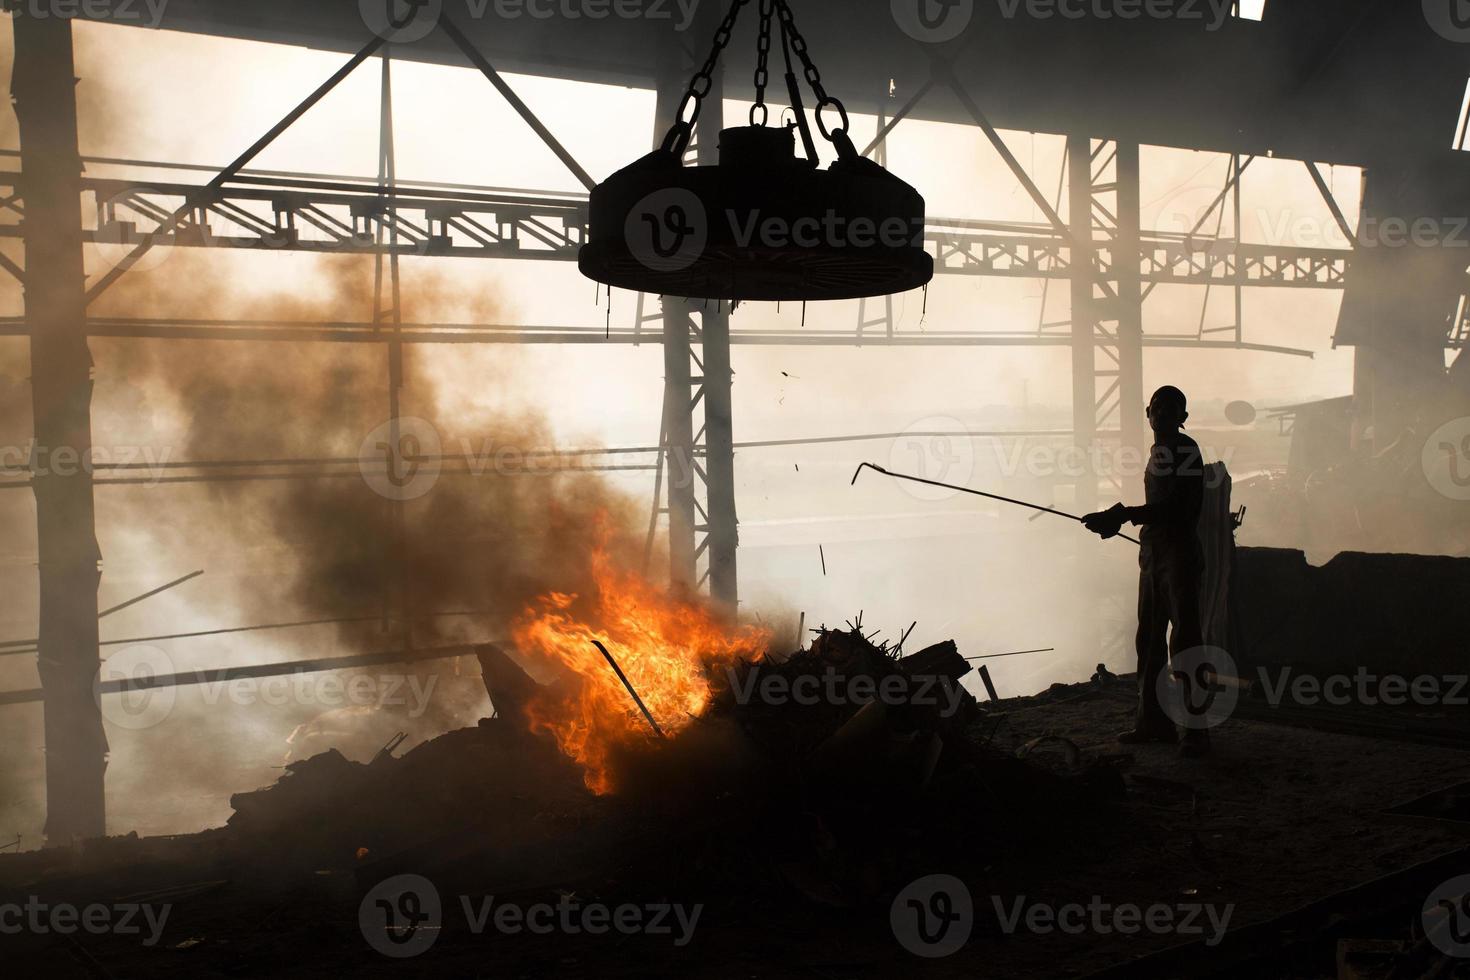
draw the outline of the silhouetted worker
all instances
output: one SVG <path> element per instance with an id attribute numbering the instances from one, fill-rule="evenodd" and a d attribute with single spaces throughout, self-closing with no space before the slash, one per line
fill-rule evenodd
<path id="1" fill-rule="evenodd" d="M 1155 437 L 1144 479 L 1145 504 L 1133 508 L 1118 504 L 1106 511 L 1087 515 L 1082 523 L 1105 539 L 1117 535 L 1126 521 L 1141 526 L 1140 575 L 1137 636 L 1139 702 L 1134 728 L 1118 737 L 1124 743 L 1179 741 L 1181 754 L 1191 756 L 1204 755 L 1210 746 L 1206 729 L 1186 727 L 1180 736 L 1159 701 L 1159 678 L 1171 658 L 1203 644 L 1199 596 L 1202 560 L 1198 526 L 1204 491 L 1204 465 L 1197 442 L 1179 431 L 1188 417 L 1186 396 L 1177 388 L 1168 385 L 1155 391 L 1146 410 Z"/>

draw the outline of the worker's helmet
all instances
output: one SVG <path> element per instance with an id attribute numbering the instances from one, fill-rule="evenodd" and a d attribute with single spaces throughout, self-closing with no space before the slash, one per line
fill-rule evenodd
<path id="1" fill-rule="evenodd" d="M 1167 385 L 1156 390 L 1150 400 L 1151 404 L 1161 401 L 1167 401 L 1176 407 L 1181 417 L 1187 416 L 1187 400 L 1185 394 L 1178 387 Z"/>

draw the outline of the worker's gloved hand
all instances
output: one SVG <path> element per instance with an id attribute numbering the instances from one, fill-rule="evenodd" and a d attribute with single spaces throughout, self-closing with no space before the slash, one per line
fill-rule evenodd
<path id="1" fill-rule="evenodd" d="M 1108 510 L 1087 515 L 1081 520 L 1085 527 L 1102 538 L 1107 539 L 1119 534 L 1123 525 L 1126 521 L 1126 508 L 1119 502 Z"/>

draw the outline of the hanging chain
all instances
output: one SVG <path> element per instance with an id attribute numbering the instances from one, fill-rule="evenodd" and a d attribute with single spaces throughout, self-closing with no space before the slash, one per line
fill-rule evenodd
<path id="1" fill-rule="evenodd" d="M 828 95 L 822 83 L 820 72 L 811 58 L 806 41 L 797 28 L 788 0 L 774 0 L 781 19 L 783 29 L 789 40 L 790 46 L 802 63 L 806 80 L 818 100 L 814 113 L 818 127 L 824 137 L 832 141 L 835 133 L 847 134 L 850 127 L 847 111 L 841 101 Z M 841 121 L 837 129 L 830 131 L 822 117 L 822 109 L 831 107 L 837 111 Z"/>
<path id="2" fill-rule="evenodd" d="M 765 103 L 765 92 L 769 79 L 768 63 L 772 37 L 772 24 L 775 0 L 760 0 L 760 22 L 757 45 L 757 66 L 754 79 L 756 98 L 750 112 L 750 122 L 752 126 L 767 126 L 769 111 Z"/>
<path id="3" fill-rule="evenodd" d="M 674 126 L 664 140 L 664 148 L 681 154 L 688 143 L 700 114 L 702 101 L 713 88 L 713 74 L 720 58 L 728 44 L 740 13 L 750 0 L 733 0 L 730 8 L 716 32 L 713 47 L 707 60 L 698 73 L 693 77 L 676 113 Z"/>

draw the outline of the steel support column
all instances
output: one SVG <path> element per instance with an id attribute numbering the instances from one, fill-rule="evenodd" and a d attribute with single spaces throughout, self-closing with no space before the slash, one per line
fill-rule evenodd
<path id="1" fill-rule="evenodd" d="M 737 554 L 738 546 L 738 524 L 735 500 L 730 320 L 733 309 L 717 300 L 690 301 L 690 306 L 698 308 L 700 321 L 698 362 L 703 377 L 700 391 L 690 400 L 691 410 L 703 403 L 703 424 L 696 437 L 696 455 L 704 460 L 705 502 L 705 537 L 696 551 L 707 551 L 707 573 L 711 598 L 733 616 L 738 608 Z M 711 167 L 719 163 L 719 136 L 723 126 L 724 67 L 717 67 L 699 124 L 697 164 Z"/>
<path id="2" fill-rule="evenodd" d="M 663 509 L 655 487 L 654 521 L 662 510 L 668 517 L 668 540 L 671 584 L 675 590 L 694 591 L 697 579 L 696 542 L 697 511 L 693 413 L 691 405 L 691 335 L 694 327 L 687 302 L 677 297 L 660 297 L 664 367 L 663 429 L 661 468 L 667 490 L 667 505 Z M 674 122 L 674 115 L 684 92 L 683 77 L 684 53 L 676 35 L 671 35 L 664 49 L 665 55 L 658 77 L 653 142 L 656 148 Z"/>
<path id="3" fill-rule="evenodd" d="M 1068 137 L 1070 235 L 1073 239 L 1072 294 L 1073 404 L 1076 444 L 1091 460 L 1100 431 L 1117 430 L 1125 453 L 1141 453 L 1146 448 L 1142 358 L 1143 354 L 1140 207 L 1139 144 L 1090 138 Z M 1078 506 L 1090 509 L 1099 502 L 1097 474 L 1089 473 L 1078 486 Z M 1117 496 L 1136 495 L 1137 485 L 1119 480 L 1117 465 L 1107 472 Z"/>
<path id="4" fill-rule="evenodd" d="M 691 400 L 692 379 L 690 338 L 694 325 L 685 299 L 668 297 L 663 299 L 663 345 L 665 370 L 664 409 L 665 444 L 663 448 L 669 530 L 670 580 L 675 589 L 693 591 L 697 585 L 696 528 L 698 524 L 696 488 L 698 481 L 694 451 L 695 438 Z"/>
<path id="5" fill-rule="evenodd" d="M 1093 160 L 1090 139 L 1086 137 L 1068 137 L 1066 147 L 1069 178 L 1069 207 L 1072 243 L 1071 314 L 1072 348 L 1072 392 L 1074 445 L 1089 457 L 1096 438 L 1096 416 L 1093 408 L 1096 377 L 1094 325 L 1097 319 L 1094 274 L 1096 263 L 1092 235 L 1092 181 Z M 1098 497 L 1095 474 L 1088 469 L 1076 487 L 1076 507 L 1082 511 L 1095 511 Z"/>
<path id="6" fill-rule="evenodd" d="M 715 302 L 715 309 L 701 312 L 704 377 L 704 417 L 708 518 L 707 540 L 710 594 L 717 603 L 733 614 L 738 606 L 738 577 L 737 573 L 738 523 L 735 496 L 731 345 L 729 308 Z"/>
<path id="7" fill-rule="evenodd" d="M 1139 256 L 1141 245 L 1140 147 L 1138 143 L 1118 141 L 1117 146 L 1116 175 L 1117 230 L 1111 263 L 1116 275 L 1118 386 L 1119 417 L 1117 421 L 1124 458 L 1147 451 L 1150 444 L 1144 410 L 1142 291 Z M 1121 490 L 1125 497 L 1142 495 L 1139 481 L 1129 481 Z M 1100 418 L 1099 425 L 1105 428 L 1105 420 Z"/>
<path id="8" fill-rule="evenodd" d="M 390 481 L 396 486 L 407 476 L 401 472 L 404 452 L 401 425 L 401 396 L 404 383 L 404 345 L 402 339 L 402 301 L 398 222 L 376 220 L 374 238 L 376 245 L 388 247 L 374 256 L 374 286 L 372 318 L 375 333 L 386 329 L 388 339 L 386 344 L 389 433 L 386 462 Z M 383 627 L 406 649 L 413 649 L 412 624 L 408 591 L 404 500 L 387 500 L 389 537 L 383 550 Z M 385 45 L 382 52 L 380 86 L 379 192 L 384 215 L 396 210 L 396 142 L 393 111 L 391 46 Z"/>
<path id="9" fill-rule="evenodd" d="M 738 603 L 737 549 L 738 531 L 735 500 L 730 321 L 731 310 L 718 301 L 667 297 L 662 299 L 665 372 L 664 421 L 664 458 L 668 503 L 671 582 L 675 587 L 696 591 L 708 583 L 711 597 L 733 615 Z M 685 90 L 684 82 L 693 54 L 671 42 L 670 54 L 660 71 L 654 136 L 656 145 L 668 129 Z M 717 67 L 695 131 L 694 151 L 701 166 L 717 163 L 719 134 L 723 124 L 723 82 Z"/>
<path id="10" fill-rule="evenodd" d="M 80 461 L 91 458 L 92 365 L 87 338 L 81 203 L 81 163 L 78 144 L 71 20 L 63 17 L 35 17 L 19 12 L 13 17 L 15 56 L 12 88 L 19 125 L 24 173 L 28 174 L 25 221 L 25 313 L 29 327 L 35 444 L 40 453 L 70 452 Z M 104 779 L 107 745 L 93 685 L 98 669 L 97 591 L 100 574 L 100 552 L 96 537 L 92 479 L 87 466 L 62 468 L 45 466 L 32 475 L 37 510 L 39 565 L 39 672 L 44 698 L 48 843 L 58 844 L 105 835 Z"/>

